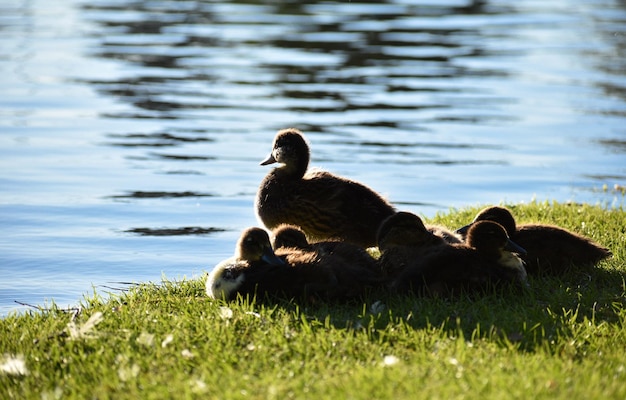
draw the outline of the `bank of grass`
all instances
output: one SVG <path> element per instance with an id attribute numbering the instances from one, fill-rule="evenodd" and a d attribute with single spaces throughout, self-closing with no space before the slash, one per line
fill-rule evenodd
<path id="1" fill-rule="evenodd" d="M 143 285 L 106 301 L 96 295 L 85 299 L 79 314 L 56 309 L 10 316 L 0 320 L 0 398 L 204 398 L 227 399 L 250 398 L 331 398 L 335 399 L 413 398 L 439 399 L 465 398 L 626 399 L 626 315 L 625 284 L 626 212 L 584 205 L 537 203 L 511 206 L 519 221 L 553 223 L 594 238 L 610 248 L 616 256 L 590 271 L 574 271 L 562 277 L 531 278 L 531 288 L 521 293 L 510 291 L 454 300 L 405 297 L 379 293 L 361 303 L 337 305 L 322 304 L 299 306 L 291 302 L 263 304 L 247 301 L 228 303 L 206 299 L 202 279 Z M 427 222 L 457 227 L 470 221 L 478 208 L 468 208 L 439 215 Z"/>

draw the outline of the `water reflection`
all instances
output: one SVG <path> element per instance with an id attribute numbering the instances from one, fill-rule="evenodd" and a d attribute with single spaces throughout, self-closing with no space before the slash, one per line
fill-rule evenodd
<path id="1" fill-rule="evenodd" d="M 182 227 L 178 228 L 134 228 L 128 229 L 123 232 L 130 233 L 139 235 L 144 236 L 164 236 L 197 235 L 205 235 L 217 232 L 221 232 L 225 231 L 224 229 L 211 227 L 207 228 L 201 227 Z"/>
<path id="2" fill-rule="evenodd" d="M 154 198 L 170 198 L 193 197 L 210 197 L 216 195 L 209 193 L 185 192 L 149 192 L 138 191 L 120 195 L 115 195 L 110 198 L 117 199 L 131 199 Z"/>
<path id="3" fill-rule="evenodd" d="M 423 5 L 367 2 L 350 4 L 316 3 L 280 5 L 259 3 L 196 4 L 192 7 L 180 7 L 180 2 L 137 3 L 116 7 L 109 4 L 84 6 L 89 16 L 104 28 L 99 34 L 101 51 L 96 56 L 118 60 L 145 68 L 132 77 L 119 80 L 90 82 L 104 93 L 120 97 L 136 106 L 135 114 L 114 114 L 107 117 L 172 119 L 188 117 L 185 111 L 206 109 L 215 110 L 223 107 L 245 109 L 250 106 L 258 110 L 279 108 L 292 113 L 336 114 L 349 112 L 376 111 L 376 120 L 359 122 L 369 126 L 399 127 L 402 123 L 394 114 L 384 117 L 388 110 L 412 111 L 414 121 L 422 110 L 442 111 L 425 122 L 482 123 L 492 119 L 512 119 L 511 114 L 476 112 L 471 115 L 458 115 L 454 110 L 466 108 L 483 110 L 513 100 L 501 96 L 493 97 L 488 91 L 473 84 L 451 85 L 449 81 L 480 77 L 507 77 L 508 71 L 494 66 L 470 67 L 460 59 L 486 59 L 509 54 L 492 47 L 483 46 L 484 38 L 495 37 L 488 24 L 468 24 L 461 18 L 457 23 L 448 16 L 471 15 L 495 17 L 511 13 L 511 7 L 490 7 L 484 2 Z M 229 101 L 230 92 L 237 93 L 243 84 L 268 88 L 247 103 Z M 442 20 L 438 27 L 423 26 L 423 21 Z M 217 83 L 218 92 L 212 90 L 211 83 Z M 505 36 L 507 31 L 500 31 L 495 36 Z M 437 80 L 447 80 L 445 84 L 437 85 Z"/>
<path id="4" fill-rule="evenodd" d="M 176 154 L 150 152 L 126 156 L 136 162 L 173 161 L 223 161 L 223 134 L 234 132 L 235 138 L 252 130 L 273 131 L 293 124 L 309 134 L 322 134 L 327 138 L 316 155 L 316 161 L 342 165 L 382 164 L 444 166 L 476 166 L 475 174 L 497 176 L 502 190 L 511 190 L 511 176 L 517 175 L 535 159 L 540 161 L 528 173 L 537 174 L 550 156 L 544 153 L 552 131 L 536 131 L 535 119 L 574 119 L 579 112 L 623 118 L 623 105 L 613 102 L 596 105 L 566 97 L 570 91 L 600 87 L 607 96 L 622 96 L 623 70 L 623 41 L 615 39 L 623 30 L 619 24 L 624 18 L 623 11 L 607 0 L 602 8 L 584 5 L 574 10 L 560 4 L 512 4 L 496 1 L 453 1 L 416 4 L 410 1 L 364 1 L 359 3 L 234 1 L 226 3 L 165 1 L 118 4 L 106 1 L 83 5 L 84 15 L 97 25 L 92 56 L 117 61 L 128 68 L 120 77 L 86 81 L 104 95 L 112 96 L 131 105 L 130 110 L 104 113 L 103 118 L 129 120 L 155 120 L 169 127 L 156 133 L 120 132 L 108 135 L 111 147 L 182 147 Z M 593 137 L 591 141 L 619 153 L 619 139 Z M 590 56 L 593 71 L 571 68 L 572 60 Z M 598 123 L 591 118 L 563 137 L 586 137 L 585 127 Z M 195 169 L 169 169 L 167 174 L 204 174 L 199 163 Z M 576 33 L 582 19 L 591 21 L 593 31 Z M 579 44 L 581 35 L 590 36 L 603 46 Z M 245 143 L 256 147 L 268 145 L 255 136 Z M 583 172 L 577 176 L 594 180 L 607 175 Z M 393 200 L 400 203 L 416 202 L 402 194 Z M 197 153 L 218 148 L 217 156 Z M 353 156 L 347 159 L 338 156 L 347 149 Z M 459 179 L 472 181 L 472 176 L 462 175 Z M 433 202 L 443 208 L 446 202 Z M 608 74 L 598 80 L 597 73 Z"/>
<path id="5" fill-rule="evenodd" d="M 182 143 L 203 142 L 210 142 L 214 140 L 208 137 L 186 136 L 181 132 L 177 134 L 161 132 L 157 133 L 139 133 L 117 134 L 109 134 L 108 137 L 113 140 L 107 144 L 114 146 L 131 147 L 171 147 L 176 146 Z M 208 156 L 202 159 L 210 159 Z"/>

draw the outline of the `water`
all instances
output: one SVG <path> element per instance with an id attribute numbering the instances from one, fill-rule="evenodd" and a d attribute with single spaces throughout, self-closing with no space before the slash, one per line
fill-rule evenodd
<path id="1" fill-rule="evenodd" d="M 623 196 L 612 187 L 626 184 L 626 2 L 616 0 L 494 1 L 280 2 L 142 1 L 84 1 L 4 0 L 0 5 L 0 227 L 0 315 L 29 308 L 15 303 L 72 305 L 94 290 L 104 294 L 123 283 L 199 277 L 232 252 L 240 229 L 257 224 L 252 205 L 258 184 L 269 169 L 257 165 L 268 153 L 276 129 L 293 126 L 303 130 L 312 144 L 313 164 L 368 184 L 404 209 L 426 216 L 465 205 L 551 200 L 587 202 L 608 207 L 623 205 Z"/>

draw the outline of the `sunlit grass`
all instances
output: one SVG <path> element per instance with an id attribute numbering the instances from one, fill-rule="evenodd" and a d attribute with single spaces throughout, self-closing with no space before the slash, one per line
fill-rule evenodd
<path id="1" fill-rule="evenodd" d="M 200 280 L 146 284 L 105 300 L 96 294 L 84 299 L 80 312 L 69 312 L 53 307 L 46 311 L 12 315 L 0 320 L 0 398 L 280 398 L 413 398 L 544 398 L 549 399 L 626 398 L 626 316 L 625 283 L 626 212 L 589 206 L 542 203 L 511 206 L 519 221 L 553 223 L 591 237 L 610 248 L 616 256 L 591 272 L 572 272 L 562 277 L 531 278 L 531 288 L 522 292 L 491 293 L 481 297 L 452 300 L 406 297 L 377 292 L 363 302 L 335 305 L 323 303 L 303 306 L 288 302 L 266 304 L 246 300 L 230 303 L 209 300 L 204 293 L 204 282 Z M 479 207 L 441 213 L 427 222 L 456 227 L 470 222 Z"/>

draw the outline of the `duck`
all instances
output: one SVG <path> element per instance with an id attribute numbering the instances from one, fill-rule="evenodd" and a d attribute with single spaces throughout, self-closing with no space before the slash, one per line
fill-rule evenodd
<path id="1" fill-rule="evenodd" d="M 512 240 L 526 250 L 526 254 L 521 256 L 526 264 L 527 273 L 537 274 L 560 275 L 573 268 L 583 268 L 595 265 L 601 261 L 612 256 L 613 252 L 588 238 L 557 226 L 545 224 L 529 224 L 517 225 L 511 211 L 505 207 L 491 206 L 481 210 L 470 224 L 461 228 L 456 232 L 463 234 L 475 223 L 479 221 L 495 221 L 503 226 Z"/>
<path id="2" fill-rule="evenodd" d="M 463 243 L 463 236 L 455 231 L 449 229 L 441 225 L 426 225 L 427 230 L 433 234 L 442 238 L 446 243 L 451 244 L 456 244 Z"/>
<path id="3" fill-rule="evenodd" d="M 271 299 L 283 299 L 309 302 L 318 299 L 331 300 L 351 298 L 361 294 L 366 288 L 366 278 L 356 274 L 357 269 L 344 264 L 336 259 L 303 249 L 291 248 L 282 248 L 275 252 L 272 247 L 268 233 L 259 227 L 252 227 L 243 231 L 237 243 L 234 256 L 218 263 L 208 275 L 205 285 L 206 294 L 209 298 L 230 301 L 234 300 L 239 296 L 255 297 L 260 300 Z"/>
<path id="4" fill-rule="evenodd" d="M 380 195 L 364 184 L 317 169 L 309 170 L 310 148 L 302 132 L 294 128 L 279 130 L 274 139 L 271 153 L 259 165 L 282 164 L 269 172 L 262 181 L 256 194 L 255 207 L 257 217 L 267 229 L 272 230 L 282 224 L 291 224 L 299 227 L 310 241 L 340 240 L 368 248 L 376 245 L 376 232 L 381 222 L 396 211 L 394 207 Z"/>
<path id="5" fill-rule="evenodd" d="M 281 224 L 272 231 L 272 247 L 276 249 L 281 248 L 311 249 L 312 246 L 309 243 L 303 231 L 296 226 L 288 224 Z"/>
<path id="6" fill-rule="evenodd" d="M 282 224 L 273 231 L 273 246 L 277 255 L 284 258 L 286 262 L 294 267 L 308 272 L 307 290 L 327 300 L 345 300 L 360 297 L 374 289 L 384 287 L 385 281 L 376 261 L 365 249 L 355 244 L 343 241 L 325 241 L 309 243 L 303 231 L 298 227 L 286 224 Z M 326 271 L 320 274 L 319 270 Z M 316 273 L 311 277 L 313 271 Z"/>
<path id="7" fill-rule="evenodd" d="M 353 263 L 366 266 L 369 269 L 377 269 L 374 257 L 368 251 L 362 247 L 349 242 L 338 240 L 329 240 L 310 243 L 307 239 L 303 231 L 297 226 L 286 224 L 282 224 L 272 231 L 273 237 L 272 244 L 273 248 L 277 250 L 283 248 L 294 248 L 308 251 L 315 252 L 321 256 L 328 256 L 337 257 L 348 263 Z"/>
<path id="8" fill-rule="evenodd" d="M 205 283 L 207 296 L 212 299 L 233 300 L 239 294 L 244 296 L 257 294 L 262 295 L 285 294 L 289 296 L 297 296 L 304 287 L 304 283 L 293 268 L 283 259 L 278 257 L 273 251 L 268 233 L 263 229 L 256 227 L 244 229 L 237 242 L 235 252 L 233 256 L 217 264 L 209 274 Z"/>
<path id="9" fill-rule="evenodd" d="M 480 221 L 470 227 L 467 233 L 466 243 L 458 244 L 445 244 L 437 247 L 403 269 L 391 283 L 391 289 L 396 292 L 404 293 L 429 294 L 435 296 L 454 296 L 462 292 L 476 293 L 498 285 L 509 283 L 519 287 L 528 287 L 527 276 L 523 260 L 516 254 L 524 254 L 525 250 L 512 241 L 508 236 L 504 227 L 494 221 Z"/>
<path id="10" fill-rule="evenodd" d="M 410 212 L 400 211 L 382 221 L 377 233 L 377 244 L 380 255 L 378 261 L 381 271 L 389 278 L 396 276 L 406 267 L 414 263 L 435 248 L 449 244 L 445 238 L 435 233 L 439 231 L 428 228 L 420 217 Z M 457 237 L 453 235 L 449 237 Z"/>

